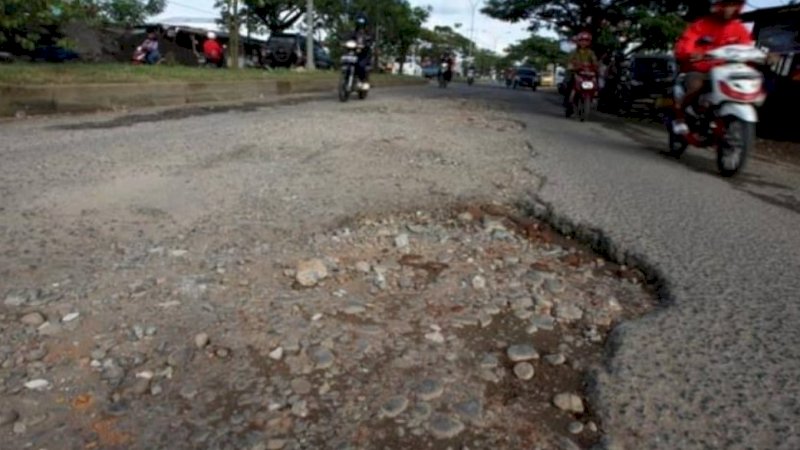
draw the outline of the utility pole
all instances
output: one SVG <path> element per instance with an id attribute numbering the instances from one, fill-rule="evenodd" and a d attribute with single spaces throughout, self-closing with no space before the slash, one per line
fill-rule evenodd
<path id="1" fill-rule="evenodd" d="M 474 57 L 475 49 L 475 17 L 476 11 L 482 2 L 482 0 L 469 0 L 471 8 L 471 16 L 470 39 L 470 57 Z"/>
<path id="2" fill-rule="evenodd" d="M 240 41 L 239 37 L 240 31 L 238 9 L 238 0 L 232 0 L 230 11 L 231 13 L 229 47 L 230 45 L 229 64 L 232 69 L 239 70 L 239 53 Z"/>
<path id="3" fill-rule="evenodd" d="M 315 70 L 314 51 L 314 7 L 313 0 L 307 0 L 306 23 L 307 21 L 306 44 L 306 70 Z"/>

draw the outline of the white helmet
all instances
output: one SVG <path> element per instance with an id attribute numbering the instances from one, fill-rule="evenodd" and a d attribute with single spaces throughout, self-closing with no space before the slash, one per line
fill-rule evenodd
<path id="1" fill-rule="evenodd" d="M 216 34 L 213 32 L 211 31 L 207 33 L 207 38 L 211 40 L 213 40 L 217 38 Z"/>

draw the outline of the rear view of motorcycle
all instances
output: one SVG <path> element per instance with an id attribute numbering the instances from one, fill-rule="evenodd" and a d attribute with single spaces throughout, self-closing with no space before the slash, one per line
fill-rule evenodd
<path id="1" fill-rule="evenodd" d="M 370 87 L 368 82 L 357 79 L 357 67 L 359 63 L 358 52 L 361 50 L 355 40 L 350 40 L 345 43 L 346 52 L 341 58 L 342 73 L 339 85 L 339 99 L 343 102 L 347 102 L 353 92 L 357 92 L 359 99 L 365 99 L 369 92 Z"/>

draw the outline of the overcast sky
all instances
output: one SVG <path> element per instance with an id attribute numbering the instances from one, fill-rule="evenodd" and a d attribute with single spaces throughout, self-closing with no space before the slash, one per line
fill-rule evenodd
<path id="1" fill-rule="evenodd" d="M 494 20 L 477 12 L 475 16 L 475 39 L 479 46 L 499 51 L 506 47 L 510 44 L 526 37 L 530 33 L 526 30 L 527 24 L 511 24 Z M 469 37 L 472 10 L 470 0 L 409 0 L 413 5 L 422 6 L 429 5 L 433 7 L 433 12 L 427 26 L 463 24 L 459 32 Z M 215 0 L 182 0 L 176 1 L 168 0 L 168 5 L 166 11 L 156 19 L 163 19 L 179 17 L 204 18 L 216 18 L 218 14 L 213 7 Z M 764 7 L 775 6 L 788 3 L 788 0 L 748 0 L 748 5 L 755 7 Z M 473 0 L 475 4 L 482 3 L 477 0 Z"/>

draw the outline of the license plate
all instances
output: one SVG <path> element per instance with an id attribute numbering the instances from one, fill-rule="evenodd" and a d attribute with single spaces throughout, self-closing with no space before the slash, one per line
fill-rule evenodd
<path id="1" fill-rule="evenodd" d="M 594 83 L 592 82 L 582 82 L 581 87 L 583 88 L 581 89 L 587 90 L 594 89 Z"/>
<path id="2" fill-rule="evenodd" d="M 341 62 L 344 63 L 352 64 L 357 63 L 358 59 L 356 56 L 352 55 L 345 55 L 341 57 Z"/>
<path id="3" fill-rule="evenodd" d="M 674 100 L 670 98 L 662 97 L 655 100 L 655 107 L 660 109 L 663 108 L 669 108 L 674 106 Z"/>

